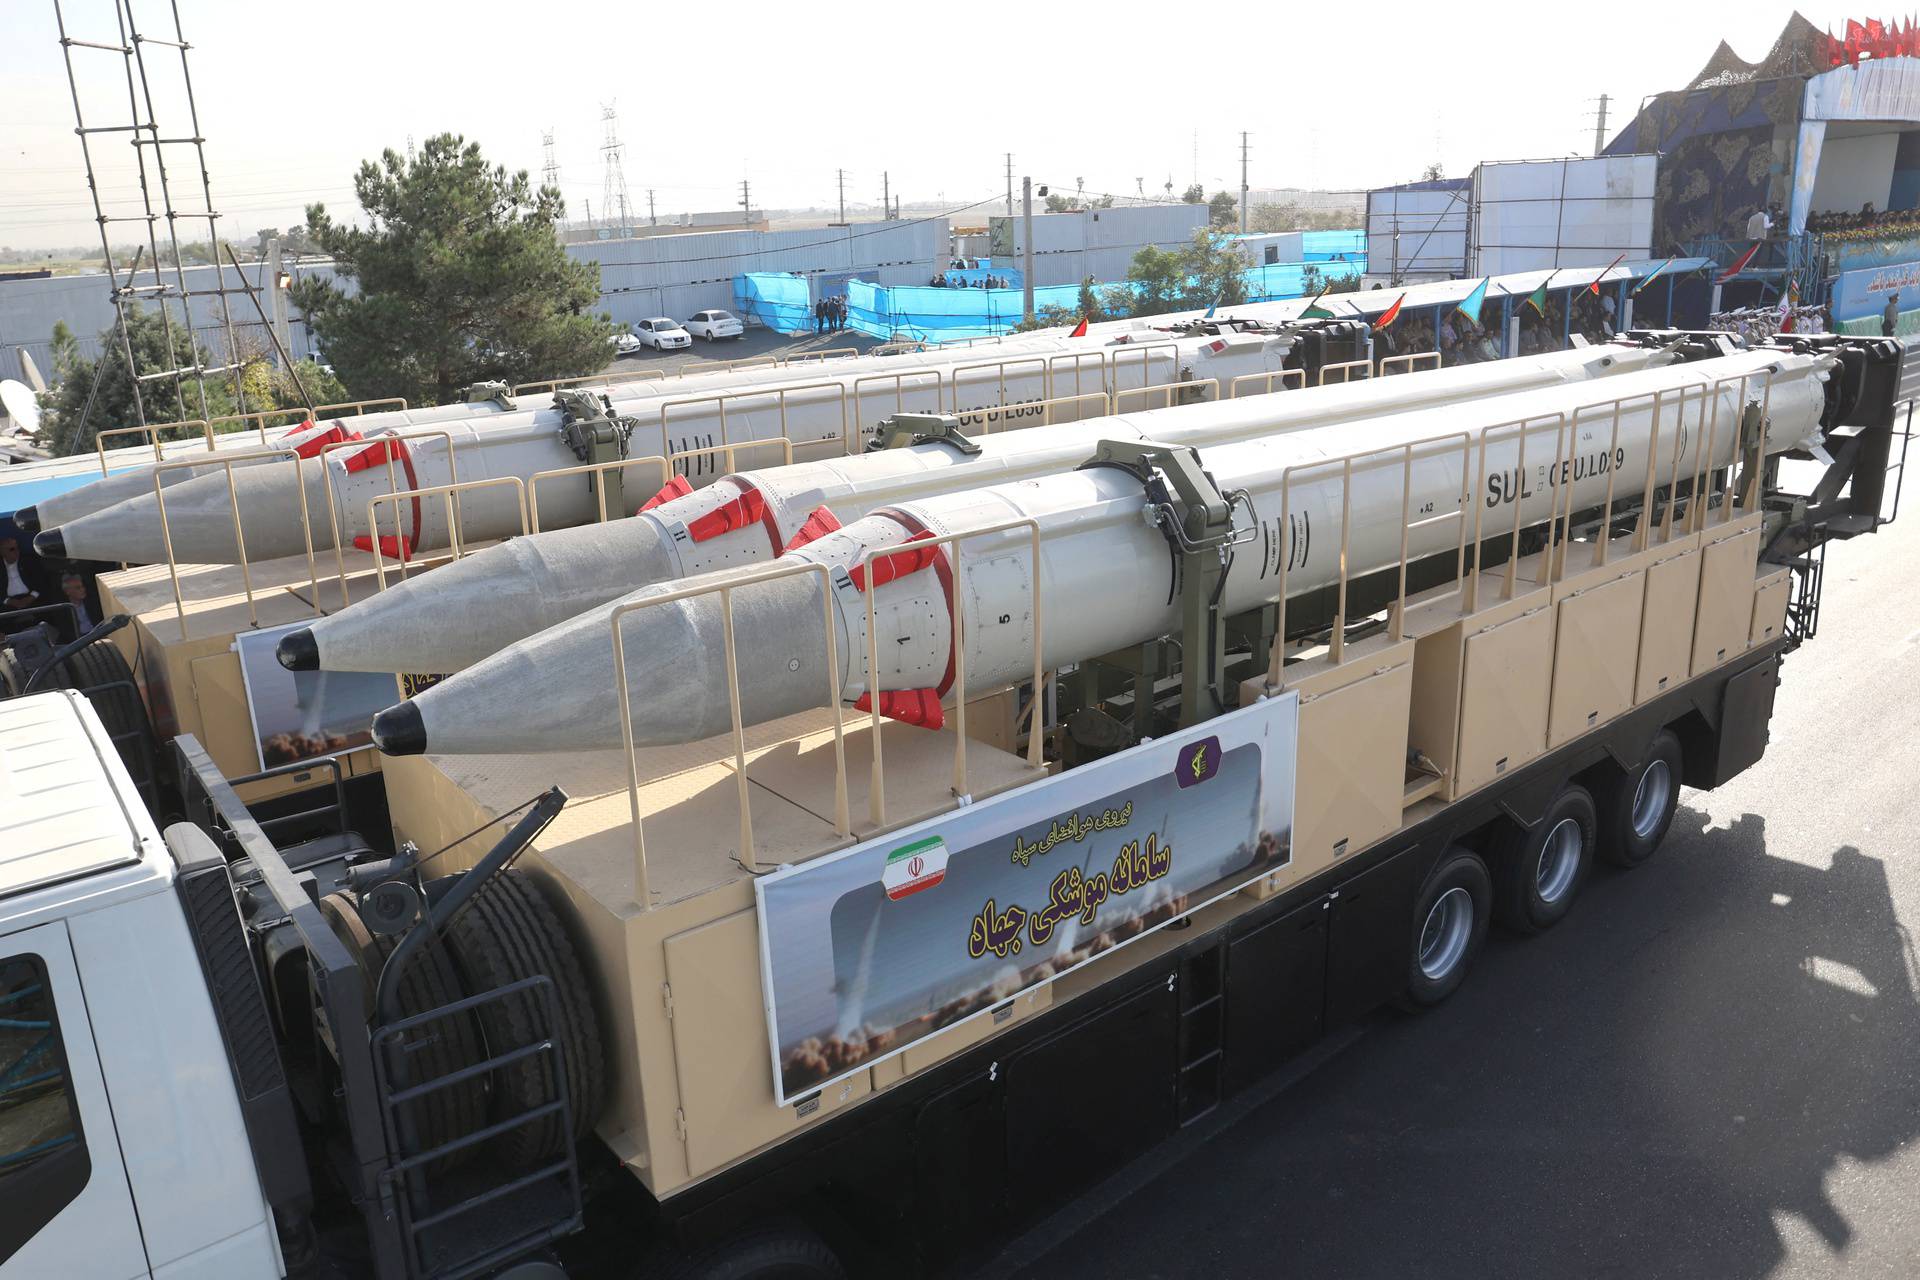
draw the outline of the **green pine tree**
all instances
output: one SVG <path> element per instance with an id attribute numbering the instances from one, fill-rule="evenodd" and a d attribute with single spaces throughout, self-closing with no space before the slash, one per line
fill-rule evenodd
<path id="1" fill-rule="evenodd" d="M 351 295 L 335 281 L 304 280 L 293 292 L 344 384 L 360 397 L 404 396 L 413 404 L 451 403 L 473 382 L 496 379 L 513 382 L 589 374 L 606 365 L 611 324 L 594 310 L 599 300 L 599 267 L 569 258 L 555 234 L 565 206 L 557 189 L 532 187 L 526 174 L 487 164 L 478 145 L 447 133 L 432 138 L 411 158 L 387 149 L 378 163 L 363 162 L 354 183 L 367 226 L 337 224 L 320 204 L 307 208 L 308 235 L 358 287 Z"/>

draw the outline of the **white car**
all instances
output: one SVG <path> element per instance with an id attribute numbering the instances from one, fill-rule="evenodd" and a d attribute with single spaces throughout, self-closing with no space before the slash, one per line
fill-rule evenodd
<path id="1" fill-rule="evenodd" d="M 630 332 L 622 331 L 609 335 L 609 343 L 617 356 L 630 355 L 640 350 L 642 344 L 639 338 Z"/>
<path id="2" fill-rule="evenodd" d="M 693 335 L 705 338 L 710 341 L 720 338 L 741 338 L 744 333 L 744 323 L 729 311 L 716 309 L 696 313 L 686 323 L 686 329 Z"/>
<path id="3" fill-rule="evenodd" d="M 634 327 L 634 334 L 640 344 L 660 350 L 669 350 L 691 347 L 692 337 L 679 322 L 665 316 L 640 320 Z"/>

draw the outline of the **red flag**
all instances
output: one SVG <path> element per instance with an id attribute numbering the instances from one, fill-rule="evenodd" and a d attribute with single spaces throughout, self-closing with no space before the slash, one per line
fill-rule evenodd
<path id="1" fill-rule="evenodd" d="M 1877 19 L 1868 19 L 1865 25 L 1865 50 L 1877 58 L 1885 56 L 1886 31 L 1881 21 Z"/>
<path id="2" fill-rule="evenodd" d="M 1829 26 L 1826 32 L 1826 54 L 1829 67 L 1837 67 L 1843 63 L 1845 59 L 1844 49 L 1840 41 L 1833 37 Z"/>
<path id="3" fill-rule="evenodd" d="M 1088 319 L 1083 315 L 1076 326 L 1071 332 L 1069 336 L 1077 338 L 1086 336 L 1088 329 Z"/>
<path id="4" fill-rule="evenodd" d="M 1846 26 L 1846 33 L 1843 47 L 1848 65 L 1857 67 L 1860 54 L 1863 48 L 1866 34 L 1864 29 L 1857 20 L 1849 19 Z"/>
<path id="5" fill-rule="evenodd" d="M 1741 255 L 1739 259 L 1717 278 L 1718 282 L 1725 282 L 1740 273 L 1756 255 L 1760 248 L 1762 242 L 1757 241 Z"/>
<path id="6" fill-rule="evenodd" d="M 1626 253 L 1622 253 L 1597 277 L 1589 284 L 1588 291 L 1595 296 L 1599 295 L 1601 282 L 1609 272 L 1619 265 L 1624 259 Z"/>
<path id="7" fill-rule="evenodd" d="M 1397 319 L 1404 301 L 1404 292 L 1372 325 L 1373 331 L 1380 331 L 1386 329 Z"/>

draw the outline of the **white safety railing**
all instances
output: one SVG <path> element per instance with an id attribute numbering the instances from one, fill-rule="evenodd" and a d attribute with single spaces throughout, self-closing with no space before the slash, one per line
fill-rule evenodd
<path id="1" fill-rule="evenodd" d="M 500 476 L 376 495 L 368 501 L 367 520 L 379 591 L 387 588 L 385 561 L 378 513 L 382 504 L 395 507 L 395 546 L 401 553 L 398 559 L 404 581 L 409 563 L 418 562 L 420 549 L 412 545 L 399 533 L 400 521 L 399 505 L 403 500 L 415 503 L 438 496 L 444 501 L 451 555 L 434 559 L 458 560 L 464 553 L 457 504 L 460 496 L 477 491 L 505 487 L 513 489 L 521 534 L 529 532 L 529 514 L 525 482 L 520 476 Z"/>
<path id="2" fill-rule="evenodd" d="M 1390 376 L 1397 372 L 1415 372 L 1424 364 L 1433 369 L 1441 368 L 1441 353 L 1435 350 L 1384 356 L 1379 360 L 1377 368 L 1378 376 Z"/>
<path id="3" fill-rule="evenodd" d="M 177 559 L 173 550 L 170 521 L 167 511 L 163 475 L 171 471 L 202 468 L 209 465 L 222 466 L 225 473 L 236 540 L 237 562 L 241 570 L 250 623 L 255 629 L 260 625 L 233 470 L 235 463 L 281 459 L 292 462 L 299 498 L 300 514 L 309 579 L 316 601 L 320 595 L 305 485 L 301 481 L 301 460 L 296 448 L 288 446 L 220 454 L 210 461 L 202 458 L 157 463 L 153 473 L 153 484 L 181 640 L 189 638 Z"/>
<path id="4" fill-rule="evenodd" d="M 1237 375 L 1229 381 L 1227 399 L 1241 398 L 1243 386 L 1259 385 L 1260 390 L 1249 394 L 1273 394 L 1275 380 L 1279 381 L 1284 389 L 1291 379 L 1294 389 L 1304 389 L 1306 385 L 1305 370 L 1298 368 L 1287 368 L 1277 370 Z"/>

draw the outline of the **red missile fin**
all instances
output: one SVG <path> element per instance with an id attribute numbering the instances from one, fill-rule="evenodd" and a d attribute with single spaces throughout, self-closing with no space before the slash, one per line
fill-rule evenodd
<path id="1" fill-rule="evenodd" d="M 765 511 L 765 497 L 756 489 L 749 489 L 730 501 L 688 523 L 688 535 L 696 543 L 760 521 Z"/>
<path id="2" fill-rule="evenodd" d="M 804 524 L 783 550 L 792 551 L 841 528 L 841 523 L 826 505 L 819 505 L 809 514 Z"/>
<path id="3" fill-rule="evenodd" d="M 383 436 L 376 438 L 365 448 L 352 453 L 345 459 L 345 470 L 351 474 L 388 462 L 390 456 L 406 461 L 409 452 L 398 437 Z"/>
<path id="4" fill-rule="evenodd" d="M 878 586 L 932 565 L 939 556 L 939 549 L 935 546 L 925 546 L 892 553 L 876 558 L 871 562 L 873 585 Z M 857 564 L 848 573 L 855 589 L 864 592 L 868 589 L 867 578 L 867 565 Z M 932 532 L 923 530 L 912 535 L 906 540 L 910 543 L 932 538 Z"/>
<path id="5" fill-rule="evenodd" d="M 693 488 L 685 475 L 675 475 L 638 509 L 642 512 L 650 510 L 671 500 L 691 493 Z"/>
<path id="6" fill-rule="evenodd" d="M 880 714 L 884 717 L 935 731 L 944 726 L 944 712 L 938 693 L 929 687 L 916 689 L 882 691 L 880 695 Z M 870 712 L 872 703 L 868 694 L 862 693 L 854 704 L 857 710 Z"/>
<path id="7" fill-rule="evenodd" d="M 412 559 L 412 541 L 404 536 L 382 535 L 379 540 L 381 555 L 405 562 Z M 373 541 L 367 535 L 356 535 L 353 539 L 353 545 L 359 550 L 371 552 L 373 548 Z"/>
<path id="8" fill-rule="evenodd" d="M 328 445 L 358 440 L 363 438 L 359 432 L 351 431 L 343 424 L 336 421 L 324 429 L 304 438 L 295 447 L 296 455 L 304 460 L 319 456 Z M 309 422 L 303 430 L 312 428 L 315 424 Z"/>

